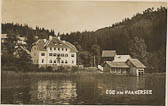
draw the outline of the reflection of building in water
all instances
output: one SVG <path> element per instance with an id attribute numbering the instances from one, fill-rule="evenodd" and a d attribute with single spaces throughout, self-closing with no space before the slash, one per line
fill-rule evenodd
<path id="1" fill-rule="evenodd" d="M 38 90 L 34 93 L 37 93 L 36 98 L 38 101 L 42 101 L 44 103 L 52 103 L 54 102 L 55 104 L 59 104 L 59 102 L 62 104 L 67 103 L 65 102 L 69 103 L 68 100 L 72 99 L 70 98 L 75 98 L 76 96 L 76 84 L 71 82 L 72 81 L 64 81 L 66 82 L 60 81 L 52 81 L 46 80 L 48 81 L 38 81 L 36 86 L 37 86 L 36 90 Z"/>

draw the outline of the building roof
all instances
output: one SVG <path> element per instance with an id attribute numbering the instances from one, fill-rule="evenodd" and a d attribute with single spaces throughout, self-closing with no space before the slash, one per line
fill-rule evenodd
<path id="1" fill-rule="evenodd" d="M 102 53 L 102 57 L 113 57 L 117 54 L 116 51 L 117 50 L 103 50 Z"/>
<path id="2" fill-rule="evenodd" d="M 19 35 L 18 39 L 22 41 L 25 41 L 27 39 L 24 37 L 20 37 Z"/>
<path id="3" fill-rule="evenodd" d="M 69 42 L 66 42 L 65 40 L 65 44 L 70 47 L 70 51 L 73 52 L 78 52 L 78 51 L 74 45 Z"/>
<path id="4" fill-rule="evenodd" d="M 7 38 L 7 34 L 1 34 L 1 38 L 5 38 L 3 39 Z"/>
<path id="5" fill-rule="evenodd" d="M 129 66 L 124 62 L 117 62 L 107 61 L 104 63 L 108 64 L 111 68 L 129 68 Z"/>
<path id="6" fill-rule="evenodd" d="M 146 66 L 145 66 L 137 59 L 131 59 L 127 60 L 130 61 L 135 67 L 140 68 L 146 68 Z"/>
<path id="7" fill-rule="evenodd" d="M 77 50 L 75 46 L 68 42 L 59 40 L 57 37 L 52 37 L 52 39 L 48 40 L 44 39 L 40 39 L 34 43 L 32 44 L 35 45 L 36 45 L 40 48 L 38 49 L 42 51 L 46 50 L 46 47 L 50 47 L 65 48 L 70 48 L 70 52 L 77 52 Z"/>
<path id="8" fill-rule="evenodd" d="M 63 42 L 57 38 L 55 37 L 54 37 L 50 40 L 48 40 L 48 44 L 46 46 L 52 47 L 56 46 L 60 46 L 61 45 L 62 47 Z"/>
<path id="9" fill-rule="evenodd" d="M 37 45 L 39 50 L 41 51 L 45 51 L 47 49 L 44 48 L 45 42 L 43 39 L 41 39 L 37 40 L 34 44 L 33 42 L 33 45 Z"/>
<path id="10" fill-rule="evenodd" d="M 131 56 L 129 55 L 115 55 L 114 58 L 113 62 L 125 62 L 129 59 L 131 59 Z"/>

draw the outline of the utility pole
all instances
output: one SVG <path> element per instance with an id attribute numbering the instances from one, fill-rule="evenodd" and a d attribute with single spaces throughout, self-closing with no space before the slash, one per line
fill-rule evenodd
<path id="1" fill-rule="evenodd" d="M 93 60 L 94 58 L 94 62 L 93 67 L 95 67 L 95 54 Z"/>

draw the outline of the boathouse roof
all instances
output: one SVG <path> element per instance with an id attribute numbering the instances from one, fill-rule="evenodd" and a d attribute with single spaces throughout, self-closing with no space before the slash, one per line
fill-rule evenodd
<path id="1" fill-rule="evenodd" d="M 146 66 L 141 63 L 138 59 L 131 59 L 127 60 L 130 61 L 135 67 L 140 68 L 146 68 Z"/>
<path id="2" fill-rule="evenodd" d="M 111 68 L 129 68 L 129 66 L 124 62 L 117 62 L 107 61 L 104 63 L 108 64 Z"/>
<path id="3" fill-rule="evenodd" d="M 103 50 L 102 53 L 102 57 L 113 57 L 117 54 L 116 51 L 117 50 Z"/>
<path id="4" fill-rule="evenodd" d="M 131 59 L 131 56 L 129 55 L 115 55 L 114 58 L 113 62 L 125 62 L 129 59 Z"/>

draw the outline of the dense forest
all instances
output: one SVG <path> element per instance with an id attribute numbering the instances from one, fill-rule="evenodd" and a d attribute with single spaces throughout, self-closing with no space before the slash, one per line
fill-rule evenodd
<path id="1" fill-rule="evenodd" d="M 133 58 L 137 58 L 144 63 L 147 66 L 149 73 L 150 71 L 155 72 L 164 72 L 166 71 L 165 66 L 166 68 L 166 45 L 167 23 L 167 8 L 163 7 L 161 7 L 154 10 L 154 8 L 149 8 L 142 12 L 144 13 L 139 13 L 135 14 L 132 18 L 126 18 L 122 20 L 123 21 L 111 25 L 111 26 L 96 30 L 97 31 L 74 32 L 63 34 L 59 34 L 58 32 L 57 36 L 61 36 L 61 39 L 64 40 L 68 41 L 74 44 L 77 48 L 79 50 L 78 55 L 78 64 L 82 64 L 86 66 L 94 66 L 100 64 L 101 64 L 101 54 L 102 50 L 116 50 L 118 55 L 119 54 L 128 54 L 132 56 Z M 27 39 L 27 47 L 30 51 L 31 45 L 31 44 L 37 40 L 36 36 L 38 36 L 38 39 L 43 38 L 48 38 L 48 35 L 52 35 L 55 36 L 54 30 L 49 31 L 49 30 L 42 28 L 37 27 L 34 29 L 26 25 L 10 23 L 3 23 L 2 26 L 2 33 L 7 33 L 9 37 L 10 36 L 14 36 L 16 35 L 25 36 Z"/>
<path id="2" fill-rule="evenodd" d="M 145 10 L 142 14 L 138 13 L 131 18 L 126 18 L 121 21 L 123 22 L 112 24 L 112 26 L 103 28 L 98 30 L 94 32 L 73 32 L 69 34 L 63 34 L 61 35 L 63 39 L 75 44 L 76 44 L 77 48 L 82 51 L 88 51 L 92 53 L 94 47 L 96 47 L 100 49 L 100 53 L 99 53 L 95 55 L 101 55 L 101 51 L 104 50 L 116 50 L 118 54 L 130 54 L 132 57 L 137 58 L 144 63 L 147 67 L 153 71 L 157 71 L 160 72 L 165 71 L 166 63 L 166 45 L 167 23 L 167 8 L 163 7 L 161 7 L 154 10 L 154 8 L 149 8 Z M 80 57 L 88 59 L 86 52 L 80 55 L 86 55 L 84 56 L 80 56 Z M 100 62 L 98 61 L 97 65 Z"/>

